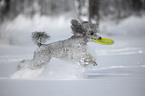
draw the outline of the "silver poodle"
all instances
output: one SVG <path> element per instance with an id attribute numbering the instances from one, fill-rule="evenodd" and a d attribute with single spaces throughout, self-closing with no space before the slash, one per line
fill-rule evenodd
<path id="1" fill-rule="evenodd" d="M 34 69 L 41 68 L 49 62 L 52 57 L 57 58 L 69 61 L 73 61 L 81 63 L 79 64 L 82 65 L 86 65 L 91 64 L 94 66 L 98 65 L 97 64 L 95 58 L 88 53 L 87 50 L 87 42 L 89 42 L 93 41 L 92 38 L 97 39 L 101 39 L 101 37 L 95 33 L 97 33 L 97 28 L 95 24 L 92 24 L 86 21 L 85 21 L 81 23 L 78 21 L 73 19 L 72 21 L 71 19 L 71 27 L 73 34 L 73 36 L 65 40 L 59 41 L 53 43 L 47 44 L 43 44 L 41 43 L 45 43 L 46 40 L 50 38 L 45 32 L 36 32 L 32 33 L 32 37 L 33 41 L 37 44 L 39 48 L 34 52 L 34 56 L 31 64 L 31 68 Z"/>

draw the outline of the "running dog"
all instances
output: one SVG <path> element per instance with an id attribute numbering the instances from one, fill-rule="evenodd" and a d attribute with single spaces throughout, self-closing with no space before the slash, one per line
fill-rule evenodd
<path id="1" fill-rule="evenodd" d="M 65 40 L 59 41 L 53 43 L 47 44 L 43 44 L 46 40 L 50 38 L 45 32 L 33 32 L 32 35 L 32 40 L 37 44 L 39 48 L 34 52 L 34 56 L 30 66 L 32 70 L 33 69 L 36 69 L 41 68 L 49 62 L 51 58 L 58 58 L 60 59 L 78 62 L 82 65 L 86 65 L 91 64 L 94 66 L 98 65 L 97 64 L 95 58 L 88 53 L 87 50 L 87 42 L 91 42 L 93 41 L 92 38 L 96 39 L 100 39 L 102 38 L 98 35 L 97 34 L 97 28 L 95 24 L 90 23 L 86 21 L 82 22 L 80 22 L 76 20 L 72 19 L 71 22 L 71 27 L 73 35 L 73 36 Z"/>

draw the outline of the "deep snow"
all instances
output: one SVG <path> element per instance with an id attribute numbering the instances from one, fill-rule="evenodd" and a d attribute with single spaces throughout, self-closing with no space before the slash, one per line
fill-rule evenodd
<path id="1" fill-rule="evenodd" d="M 96 57 L 98 63 L 98 67 L 91 67 L 83 68 L 73 63 L 67 62 L 54 58 L 51 61 L 42 72 L 39 72 L 42 70 L 32 72 L 27 69 L 17 73 L 14 78 L 11 78 L 12 74 L 15 72 L 17 64 L 19 64 L 21 60 L 25 59 L 27 60 L 31 60 L 33 56 L 33 52 L 38 47 L 31 42 L 31 32 L 37 30 L 46 31 L 50 34 L 51 40 L 47 43 L 68 38 L 72 35 L 69 26 L 69 20 L 65 20 L 63 17 L 56 19 L 41 17 L 38 15 L 31 20 L 25 21 L 26 17 L 20 16 L 13 22 L 8 22 L 1 27 L 9 34 L 4 34 L 4 38 L 2 38 L 0 48 L 0 96 L 145 96 L 145 79 L 144 75 L 145 71 L 145 38 L 144 39 L 145 33 L 145 17 L 138 18 L 136 17 L 131 17 L 126 19 L 118 24 L 109 22 L 100 22 L 100 35 L 103 37 L 107 37 L 113 39 L 116 44 L 108 46 L 104 45 L 100 45 L 94 42 L 88 43 L 88 51 Z M 24 21 L 20 26 L 18 22 L 22 19 Z M 37 73 L 41 73 L 40 75 L 36 77 Z M 12 39 L 12 42 L 8 41 Z M 8 45 L 10 44 L 16 44 L 14 45 Z M 25 79 L 22 77 L 27 77 Z M 25 76 L 21 75 L 25 74 Z M 18 34 L 19 36 L 15 35 Z"/>

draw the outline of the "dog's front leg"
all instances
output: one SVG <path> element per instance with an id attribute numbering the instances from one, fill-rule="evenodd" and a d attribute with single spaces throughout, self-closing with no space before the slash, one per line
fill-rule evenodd
<path id="1" fill-rule="evenodd" d="M 94 66 L 98 66 L 97 65 L 95 58 L 88 53 L 84 53 L 86 54 L 81 55 L 80 60 L 81 61 L 79 61 L 81 65 L 89 65 L 90 64 Z"/>

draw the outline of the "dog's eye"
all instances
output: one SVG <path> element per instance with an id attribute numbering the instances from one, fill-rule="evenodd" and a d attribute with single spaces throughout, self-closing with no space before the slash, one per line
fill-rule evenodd
<path id="1" fill-rule="evenodd" d="M 92 33 L 91 31 L 90 35 L 94 35 L 93 31 Z"/>

